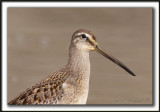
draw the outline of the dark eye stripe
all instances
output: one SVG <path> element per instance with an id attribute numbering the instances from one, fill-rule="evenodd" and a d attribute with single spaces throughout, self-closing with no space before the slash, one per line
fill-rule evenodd
<path id="1" fill-rule="evenodd" d="M 87 40 L 90 44 L 94 46 L 95 45 L 91 40 L 87 38 Z"/>

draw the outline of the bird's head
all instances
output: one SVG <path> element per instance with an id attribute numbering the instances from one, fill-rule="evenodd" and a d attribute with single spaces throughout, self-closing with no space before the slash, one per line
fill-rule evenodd
<path id="1" fill-rule="evenodd" d="M 80 29 L 76 31 L 75 31 L 72 37 L 71 43 L 79 49 L 87 51 L 95 51 L 101 54 L 113 62 L 118 65 L 132 75 L 135 76 L 135 74 L 121 62 L 117 59 L 113 57 L 114 56 L 107 54 L 109 53 L 104 52 L 104 50 L 100 49 L 96 40 L 96 38 L 94 34 L 90 31 L 84 29 Z"/>
<path id="2" fill-rule="evenodd" d="M 97 45 L 96 39 L 93 33 L 90 31 L 82 29 L 77 30 L 73 35 L 72 38 L 72 42 L 78 49 L 87 50 L 85 51 L 90 51 L 94 50 Z"/>

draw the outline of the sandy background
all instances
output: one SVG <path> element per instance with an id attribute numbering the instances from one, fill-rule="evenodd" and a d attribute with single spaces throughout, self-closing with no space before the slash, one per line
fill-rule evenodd
<path id="1" fill-rule="evenodd" d="M 152 54 L 152 8 L 8 8 L 8 75 L 7 85 L 8 87 L 8 102 L 20 93 L 30 87 L 61 67 L 68 63 L 68 50 L 73 32 L 80 28 L 84 28 L 92 31 L 96 35 L 99 45 L 104 49 L 127 65 L 137 76 L 133 77 L 118 66 L 113 63 L 96 52 L 90 52 L 91 66 L 91 72 L 89 94 L 87 104 L 152 104 Z"/>

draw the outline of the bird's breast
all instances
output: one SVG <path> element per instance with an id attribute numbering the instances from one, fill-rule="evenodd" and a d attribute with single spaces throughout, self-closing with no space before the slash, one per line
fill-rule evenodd
<path id="1" fill-rule="evenodd" d="M 67 101 L 69 102 L 64 102 L 62 103 L 69 104 L 67 103 L 72 104 L 86 104 L 87 98 L 88 97 L 89 83 L 87 83 L 85 82 L 84 84 L 84 81 L 71 78 L 68 82 L 67 80 L 65 83 L 64 82 L 62 86 L 64 90 L 64 99 L 66 99 L 62 101 Z"/>

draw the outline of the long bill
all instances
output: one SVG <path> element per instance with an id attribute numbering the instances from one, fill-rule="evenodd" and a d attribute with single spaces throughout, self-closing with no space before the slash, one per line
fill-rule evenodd
<path id="1" fill-rule="evenodd" d="M 117 59 L 110 55 L 106 53 L 97 46 L 96 45 L 94 50 L 99 53 L 101 54 L 116 64 L 125 70 L 130 74 L 133 76 L 136 76 L 132 71 L 121 62 Z"/>

